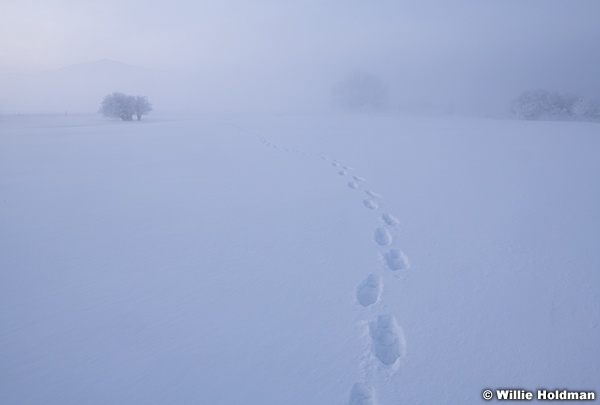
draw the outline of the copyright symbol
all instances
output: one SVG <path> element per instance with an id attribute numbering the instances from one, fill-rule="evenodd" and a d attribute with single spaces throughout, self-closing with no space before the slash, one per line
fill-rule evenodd
<path id="1" fill-rule="evenodd" d="M 491 390 L 487 389 L 488 390 L 484 390 L 482 394 L 484 400 L 491 400 L 493 396 L 493 392 Z"/>

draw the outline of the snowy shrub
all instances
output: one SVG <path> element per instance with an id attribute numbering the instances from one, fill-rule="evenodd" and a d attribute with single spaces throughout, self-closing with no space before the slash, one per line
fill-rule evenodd
<path id="1" fill-rule="evenodd" d="M 380 111 L 389 108 L 390 103 L 389 88 L 380 78 L 368 74 L 362 73 L 350 77 L 334 86 L 332 90 L 333 100 L 333 105 L 343 110 L 354 111 Z"/>
<path id="2" fill-rule="evenodd" d="M 152 111 L 152 107 L 146 96 L 136 96 L 136 97 L 123 94 L 123 93 L 116 92 L 106 96 L 103 100 L 99 112 L 101 113 L 106 117 L 119 118 L 125 121 L 131 121 L 133 116 L 135 114 L 140 121 L 142 116 Z"/>

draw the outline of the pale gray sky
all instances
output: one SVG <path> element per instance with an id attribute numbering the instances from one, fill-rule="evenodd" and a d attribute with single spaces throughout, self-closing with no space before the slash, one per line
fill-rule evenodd
<path id="1" fill-rule="evenodd" d="M 246 78 L 260 87 L 266 82 L 279 83 L 278 88 L 312 82 L 329 83 L 349 72 L 366 71 L 380 76 L 394 88 L 396 94 L 403 91 L 441 99 L 461 91 L 464 97 L 478 97 L 478 92 L 535 87 L 600 94 L 600 0 L 357 0 L 255 1 L 227 0 L 191 1 L 175 0 L 160 2 L 129 0 L 78 1 L 74 0 L 0 0 L 0 70 L 33 70 L 53 68 L 102 59 L 111 59 L 138 66 L 210 77 L 243 84 Z"/>

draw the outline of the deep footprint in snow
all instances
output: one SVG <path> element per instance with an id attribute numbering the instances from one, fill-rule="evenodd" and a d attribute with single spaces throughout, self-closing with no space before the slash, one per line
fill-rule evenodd
<path id="1" fill-rule="evenodd" d="M 399 224 L 399 220 L 394 216 L 393 215 L 388 213 L 384 213 L 383 215 L 382 213 L 382 220 L 389 226 L 395 227 L 396 226 Z"/>
<path id="2" fill-rule="evenodd" d="M 398 359 L 404 355 L 405 345 L 403 334 L 397 323 L 395 318 L 391 315 L 380 315 L 376 321 L 371 322 L 370 327 L 370 334 L 372 341 L 372 349 L 373 353 L 379 360 L 383 364 L 387 366 L 393 365 Z"/>
<path id="3" fill-rule="evenodd" d="M 374 392 L 373 388 L 370 384 L 366 383 L 355 383 L 353 386 L 350 394 L 349 405 L 374 405 L 375 403 Z"/>
<path id="4" fill-rule="evenodd" d="M 408 260 L 402 251 L 395 249 L 391 249 L 390 251 L 384 254 L 384 258 L 389 269 L 395 271 L 401 270 L 405 270 L 409 268 L 409 264 Z"/>
<path id="5" fill-rule="evenodd" d="M 366 208 L 373 209 L 377 209 L 379 206 L 379 204 L 375 201 L 372 199 L 368 198 L 363 200 L 363 203 Z"/>
<path id="6" fill-rule="evenodd" d="M 358 302 L 361 306 L 366 307 L 370 306 L 378 302 L 381 294 L 382 286 L 381 277 L 375 274 L 371 274 L 359 284 L 356 290 L 356 298 Z"/>
<path id="7" fill-rule="evenodd" d="M 381 195 L 375 192 L 370 190 L 366 190 L 365 193 L 371 197 L 376 198 L 381 198 Z"/>
<path id="8" fill-rule="evenodd" d="M 348 173 L 346 171 L 342 170 L 341 169 L 338 173 L 338 175 L 344 176 Z"/>
<path id="9" fill-rule="evenodd" d="M 387 246 L 391 244 L 392 242 L 392 237 L 390 233 L 387 229 L 383 228 L 377 228 L 375 231 L 374 235 L 374 239 L 376 243 L 380 246 Z"/>
<path id="10" fill-rule="evenodd" d="M 349 182 L 347 186 L 352 189 L 357 189 L 359 188 L 359 184 L 356 182 L 353 181 Z"/>

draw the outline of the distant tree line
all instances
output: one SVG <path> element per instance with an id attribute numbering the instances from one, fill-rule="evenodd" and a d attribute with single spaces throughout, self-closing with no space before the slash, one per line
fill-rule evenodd
<path id="1" fill-rule="evenodd" d="M 590 121 L 600 121 L 600 101 L 596 99 L 579 97 L 571 94 L 564 94 L 539 89 L 522 92 L 511 104 L 510 109 L 512 114 L 519 119 L 532 120 L 567 120 Z"/>
<path id="2" fill-rule="evenodd" d="M 124 121 L 132 121 L 134 115 L 136 116 L 138 121 L 140 121 L 142 116 L 147 114 L 152 111 L 152 105 L 145 96 L 136 96 L 126 95 L 115 91 L 114 93 L 106 95 L 103 100 L 99 112 L 101 113 L 106 117 L 121 119 Z"/>

